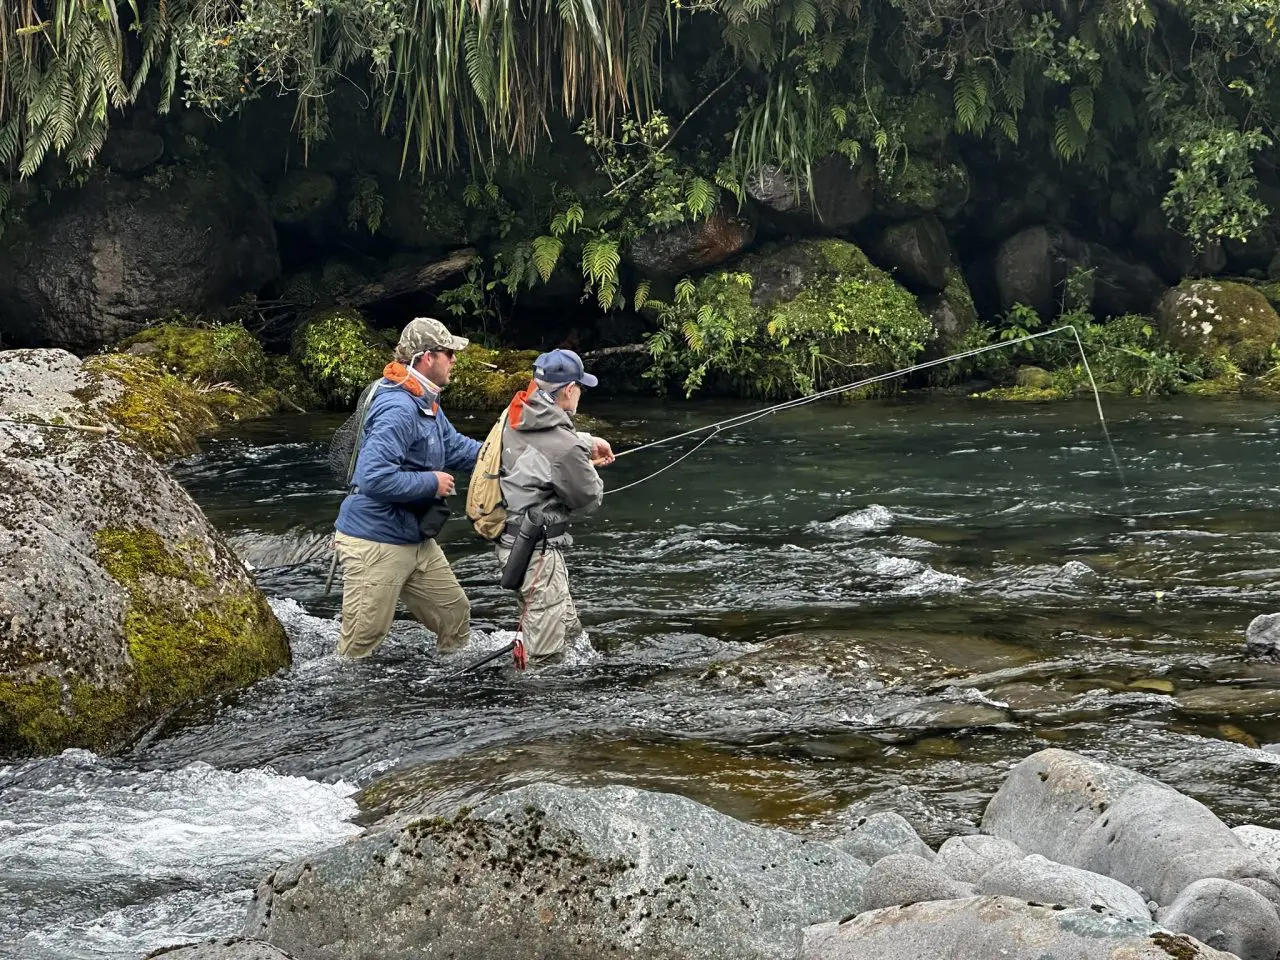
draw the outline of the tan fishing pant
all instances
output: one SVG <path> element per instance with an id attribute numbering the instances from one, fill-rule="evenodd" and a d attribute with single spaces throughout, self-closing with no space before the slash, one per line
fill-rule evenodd
<path id="1" fill-rule="evenodd" d="M 403 599 L 411 615 L 437 635 L 437 650 L 447 652 L 462 648 L 468 642 L 470 629 L 470 604 L 441 549 L 433 538 L 416 545 L 386 544 L 352 537 L 337 532 L 334 544 L 343 567 L 343 598 L 340 641 L 336 652 L 343 657 L 358 658 L 368 656 L 382 643 L 391 627 L 398 599 Z"/>
<path id="2" fill-rule="evenodd" d="M 534 551 L 519 592 L 521 607 L 523 614 L 522 629 L 526 653 L 531 657 L 540 657 L 563 653 L 567 638 L 572 638 L 583 630 L 570 590 L 567 569 L 562 550 L 551 548 L 544 551 L 539 548 Z M 506 547 L 500 545 L 495 549 L 500 569 L 504 566 L 511 551 Z"/>

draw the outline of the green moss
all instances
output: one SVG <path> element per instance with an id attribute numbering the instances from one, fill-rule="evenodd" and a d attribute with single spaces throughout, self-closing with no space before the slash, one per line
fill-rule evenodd
<path id="1" fill-rule="evenodd" d="M 682 373 L 684 390 L 690 393 L 707 382 L 716 388 L 754 396 L 792 396 L 905 366 L 933 335 L 932 323 L 922 314 L 914 296 L 871 262 L 857 245 L 837 239 L 818 239 L 759 251 L 736 262 L 734 270 L 712 273 L 678 298 L 676 303 L 659 305 L 660 331 L 650 342 L 654 364 L 647 376 L 660 381 Z"/>
<path id="2" fill-rule="evenodd" d="M 1218 377 L 1194 381 L 1183 386 L 1181 391 L 1188 394 L 1202 397 L 1237 396 L 1242 392 L 1242 381 L 1233 377 Z"/>
<path id="3" fill-rule="evenodd" d="M 1070 398 L 1072 394 L 1056 385 L 1051 386 L 1018 386 L 997 388 L 969 395 L 976 399 L 1038 403 L 1057 401 Z"/>
<path id="4" fill-rule="evenodd" d="M 328 174 L 308 169 L 299 169 L 290 172 L 277 191 L 272 201 L 273 218 L 279 222 L 288 224 L 301 222 L 311 214 L 320 210 L 333 201 L 336 193 L 336 184 Z"/>
<path id="5" fill-rule="evenodd" d="M 106 413 L 121 429 L 123 438 L 151 455 L 161 458 L 187 455 L 196 452 L 198 439 L 214 431 L 219 424 L 209 394 L 192 384 L 167 373 L 149 358 L 119 354 L 107 354 L 89 358 L 84 363 L 84 369 L 91 374 L 113 378 L 124 386 L 124 393 L 106 408 Z"/>
<path id="6" fill-rule="evenodd" d="M 859 278 L 871 277 L 880 272 L 872 264 L 860 247 L 849 242 L 836 239 L 820 239 L 807 242 L 805 246 L 815 254 L 815 259 L 831 272 Z"/>
<path id="7" fill-rule="evenodd" d="M 527 387 L 537 351 L 492 350 L 473 344 L 458 354 L 444 400 L 450 409 L 499 409 L 505 406 L 516 392 Z"/>
<path id="8" fill-rule="evenodd" d="M 0 755 L 48 754 L 72 746 L 105 751 L 170 710 L 192 700 L 241 687 L 290 663 L 289 650 L 283 631 L 256 587 L 218 590 L 200 547 L 193 543 L 169 549 L 154 531 L 145 529 L 103 529 L 94 536 L 100 565 L 129 593 L 123 628 L 132 669 L 116 679 L 85 678 L 62 666 L 62 677 L 46 675 L 18 680 L 15 671 L 0 677 Z M 30 670 L 50 669 L 46 663 Z"/>
<path id="9" fill-rule="evenodd" d="M 1188 356 L 1214 362 L 1223 355 L 1245 373 L 1260 373 L 1272 363 L 1272 347 L 1280 338 L 1280 316 L 1259 290 L 1245 284 L 1219 280 L 1195 280 L 1184 282 L 1164 295 L 1157 309 L 1157 318 L 1164 336 L 1172 346 Z"/>
<path id="10" fill-rule="evenodd" d="M 302 322 L 294 333 L 292 356 L 330 404 L 340 407 L 352 405 L 364 387 L 380 376 L 385 365 L 391 358 L 386 341 L 372 329 L 359 312 L 348 308 L 336 308 L 311 315 Z"/>
<path id="11" fill-rule="evenodd" d="M 95 535 L 100 562 L 116 580 L 129 589 L 138 589 L 142 584 L 145 576 L 189 580 L 196 586 L 203 588 L 210 586 L 210 580 L 206 573 L 192 570 L 189 565 L 167 549 L 158 534 L 148 529 L 124 530 L 103 529 Z"/>
<path id="12" fill-rule="evenodd" d="M 101 751 L 111 747 L 125 727 L 130 710 L 129 700 L 124 693 L 96 687 L 81 677 L 70 675 L 64 680 L 46 675 L 26 682 L 0 676 L 0 755 L 48 755 L 72 745 Z"/>
<path id="13" fill-rule="evenodd" d="M 124 632 L 135 674 L 135 693 L 157 714 L 199 697 L 239 688 L 290 663 L 288 640 L 260 592 L 251 585 L 227 589 L 216 584 L 198 543 L 167 546 L 153 530 L 137 529 L 103 529 L 94 535 L 100 565 L 130 594 L 124 621 Z"/>
<path id="14" fill-rule="evenodd" d="M 1053 375 L 1043 368 L 1032 366 L 1022 366 L 1016 371 L 1015 382 L 1017 387 L 1044 390 L 1053 388 L 1055 384 Z"/>
<path id="15" fill-rule="evenodd" d="M 219 419 L 233 421 L 259 418 L 273 414 L 282 409 L 317 405 L 317 396 L 304 376 L 285 358 L 268 356 L 259 341 L 240 323 L 195 325 L 171 322 L 149 328 L 122 342 L 120 349 L 153 359 L 166 370 L 196 387 Z"/>
<path id="16" fill-rule="evenodd" d="M 962 331 L 967 330 L 977 323 L 978 316 L 969 287 L 961 271 L 954 268 L 948 268 L 946 272 L 946 283 L 942 295 L 951 306 L 961 326 Z"/>
<path id="17" fill-rule="evenodd" d="M 124 341 L 120 346 L 121 350 L 145 344 L 150 347 L 134 351 L 153 358 L 168 370 L 185 378 L 208 384 L 229 382 L 243 388 L 256 389 L 265 385 L 268 369 L 267 357 L 260 343 L 239 322 L 206 326 L 170 322 L 148 328 Z"/>

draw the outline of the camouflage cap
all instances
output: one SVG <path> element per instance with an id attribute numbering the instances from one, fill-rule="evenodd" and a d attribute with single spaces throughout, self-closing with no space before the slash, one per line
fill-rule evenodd
<path id="1" fill-rule="evenodd" d="M 414 319 L 403 329 L 395 351 L 396 360 L 405 363 L 409 362 L 413 356 L 434 350 L 445 350 L 460 351 L 469 345 L 468 339 L 451 334 L 442 322 L 434 319 L 420 317 Z"/>

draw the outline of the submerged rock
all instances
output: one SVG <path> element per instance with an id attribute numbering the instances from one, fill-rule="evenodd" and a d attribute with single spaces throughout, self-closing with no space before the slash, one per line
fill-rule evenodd
<path id="1" fill-rule="evenodd" d="M 1280 661 L 1280 614 L 1268 614 L 1255 617 L 1249 624 L 1246 634 L 1246 650 L 1252 656 L 1263 657 Z"/>
<path id="2" fill-rule="evenodd" d="M 842 924 L 825 924 L 806 931 L 802 960 L 918 960 L 947 957 L 975 960 L 1168 960 L 1231 960 L 1231 956 L 1206 946 L 1186 936 L 1172 934 L 1149 921 L 1135 921 L 1087 908 L 1064 909 L 1003 897 L 978 897 L 969 899 L 925 902 L 868 912 Z"/>
<path id="3" fill-rule="evenodd" d="M 446 956 L 461 960 L 545 958 L 596 960 L 614 954 L 637 958 L 771 960 L 797 955 L 804 926 L 847 915 L 859 909 L 867 866 L 827 844 L 804 840 L 782 831 L 746 825 L 684 798 L 621 787 L 579 789 L 537 783 L 488 800 L 450 820 L 396 820 L 341 846 L 281 868 L 259 885 L 244 932 L 301 956 L 341 960 L 379 956 Z"/>
<path id="4" fill-rule="evenodd" d="M 0 422 L 0 755 L 47 754 L 73 745 L 102 751 L 121 743 L 173 709 L 198 698 L 242 687 L 290 662 L 285 633 L 240 561 L 180 485 L 147 454 L 120 439 L 35 425 L 40 422 L 109 425 L 129 390 L 62 351 L 11 351 L 0 354 L 0 417 L 34 421 L 31 426 Z"/>

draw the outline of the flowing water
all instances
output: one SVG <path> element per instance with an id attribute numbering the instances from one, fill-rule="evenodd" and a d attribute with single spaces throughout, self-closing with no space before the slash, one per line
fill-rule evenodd
<path id="1" fill-rule="evenodd" d="M 869 809 L 899 809 L 932 841 L 971 827 L 1013 761 L 1052 744 L 1130 765 L 1204 800 L 1228 822 L 1280 826 L 1280 667 L 1242 659 L 1243 629 L 1254 615 L 1280 609 L 1280 414 L 1272 404 L 1110 401 L 1107 412 L 1127 483 L 1117 478 L 1090 402 L 1039 407 L 935 399 L 810 407 L 768 418 L 709 444 L 670 472 L 612 498 L 578 530 L 570 566 L 588 637 L 561 664 L 518 675 L 503 661 L 469 676 L 448 676 L 478 654 L 442 659 L 428 634 L 404 620 L 372 661 L 345 664 L 334 657 L 339 599 L 323 594 L 332 519 L 339 501 L 322 464 L 335 417 L 280 418 L 219 437 L 175 472 L 257 572 L 293 642 L 295 666 L 239 694 L 194 706 L 112 758 L 81 752 L 0 768 L 0 955 L 30 958 L 126 958 L 162 945 L 237 929 L 253 883 L 281 862 L 337 842 L 390 809 L 441 809 L 536 779 L 583 784 L 618 782 L 684 793 L 741 818 L 827 836 Z M 518 610 L 496 583 L 493 560 L 464 522 L 451 522 L 442 539 L 473 602 L 478 652 L 509 641 Z M 614 402 L 592 407 L 619 449 L 743 411 L 746 407 Z M 626 456 L 605 473 L 608 487 L 639 479 L 666 463 L 680 448 Z M 457 419 L 464 431 L 483 437 L 488 422 Z"/>

